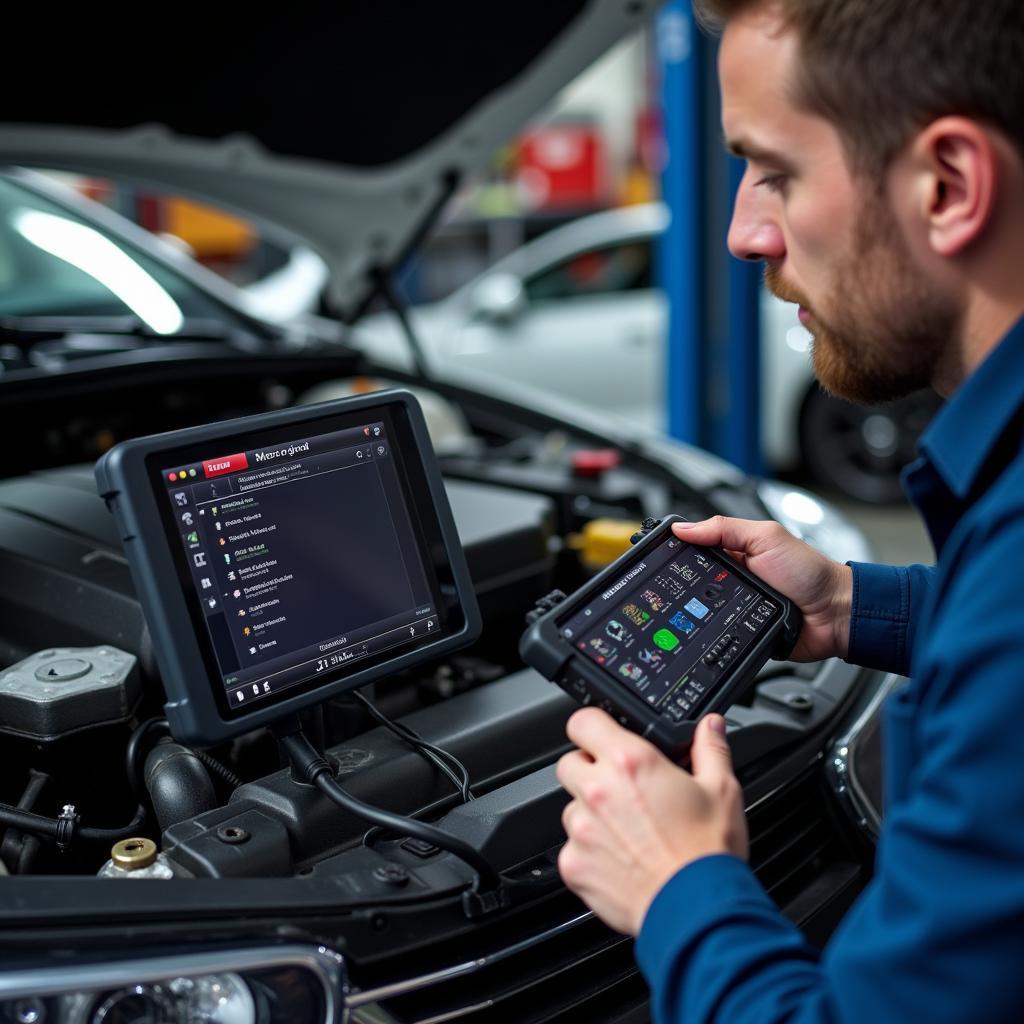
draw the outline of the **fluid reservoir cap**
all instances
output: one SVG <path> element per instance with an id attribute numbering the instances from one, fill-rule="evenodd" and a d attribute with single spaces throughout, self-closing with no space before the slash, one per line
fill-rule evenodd
<path id="1" fill-rule="evenodd" d="M 634 521 L 625 521 L 606 518 L 597 518 L 586 523 L 580 533 L 568 536 L 568 546 L 579 552 L 580 559 L 586 567 L 591 569 L 602 568 L 609 564 L 631 547 L 630 538 L 640 528 L 640 524 Z"/>
<path id="2" fill-rule="evenodd" d="M 621 462 L 621 454 L 615 449 L 595 449 L 572 452 L 571 463 L 573 474 L 578 477 L 591 478 L 600 478 L 606 472 L 619 466 Z"/>
<path id="3" fill-rule="evenodd" d="M 0 732 L 46 742 L 73 732 L 129 719 L 141 694 L 141 683 L 134 655 L 109 645 L 79 648 L 47 648 L 0 672 Z"/>
<path id="4" fill-rule="evenodd" d="M 92 671 L 92 663 L 82 658 L 62 658 L 40 666 L 35 670 L 35 677 L 41 681 L 58 683 L 65 682 L 80 678 Z"/>
<path id="5" fill-rule="evenodd" d="M 147 837 L 130 838 L 120 841 L 113 846 L 111 852 L 111 860 L 115 866 L 124 870 L 134 870 L 148 867 L 156 861 L 157 855 L 157 848 L 155 843 Z"/>

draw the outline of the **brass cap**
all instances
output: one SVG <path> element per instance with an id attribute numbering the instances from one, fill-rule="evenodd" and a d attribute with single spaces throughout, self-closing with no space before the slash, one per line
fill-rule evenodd
<path id="1" fill-rule="evenodd" d="M 157 856 L 157 846 L 151 839 L 141 838 L 130 838 L 120 841 L 113 846 L 111 852 L 111 858 L 114 865 L 125 870 L 131 870 L 144 868 L 154 863 Z"/>

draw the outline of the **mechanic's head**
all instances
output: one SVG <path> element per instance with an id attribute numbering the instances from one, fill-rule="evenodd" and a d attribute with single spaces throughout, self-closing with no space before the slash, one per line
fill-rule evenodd
<path id="1" fill-rule="evenodd" d="M 1024 11 L 1021 0 L 733 0 L 693 0 L 699 19 L 723 31 L 719 62 L 726 143 L 748 162 L 728 236 L 734 256 L 765 261 L 767 285 L 778 295 L 803 306 L 801 317 L 815 336 L 814 365 L 822 384 L 837 394 L 859 401 L 889 400 L 930 384 L 947 393 L 984 353 L 972 350 L 980 337 L 1000 336 L 1024 310 Z"/>

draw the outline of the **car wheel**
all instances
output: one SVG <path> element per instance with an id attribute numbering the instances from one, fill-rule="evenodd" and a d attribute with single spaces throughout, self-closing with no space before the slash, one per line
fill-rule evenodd
<path id="1" fill-rule="evenodd" d="M 915 458 L 917 440 L 941 404 L 941 399 L 931 390 L 918 392 L 898 401 L 880 406 L 864 406 L 833 397 L 816 385 L 809 392 L 803 406 L 800 423 L 800 439 L 804 464 L 817 481 L 836 489 L 846 496 L 864 502 L 883 503 L 901 500 L 900 473 L 904 466 Z"/>

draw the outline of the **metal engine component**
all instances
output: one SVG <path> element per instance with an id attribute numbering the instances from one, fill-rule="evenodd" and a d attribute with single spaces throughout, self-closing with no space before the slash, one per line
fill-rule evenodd
<path id="1" fill-rule="evenodd" d="M 125 839 L 113 845 L 110 858 L 98 872 L 98 877 L 111 878 L 150 878 L 169 879 L 174 877 L 174 871 L 163 854 L 158 852 L 156 844 L 148 838 L 141 837 Z"/>
<path id="2" fill-rule="evenodd" d="M 38 741 L 47 742 L 88 728 L 127 720 L 139 699 L 141 688 L 135 656 L 109 645 L 84 648 L 49 648 L 31 655 L 0 674 L 0 731 Z"/>

